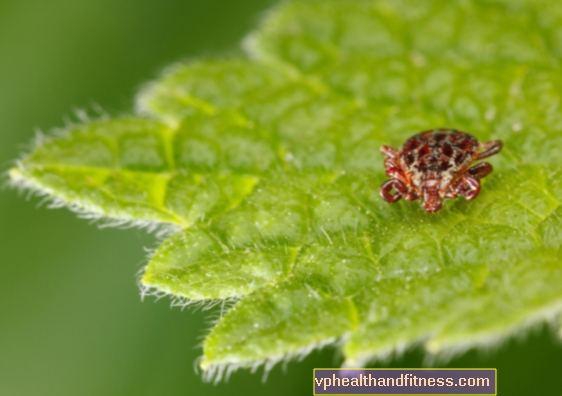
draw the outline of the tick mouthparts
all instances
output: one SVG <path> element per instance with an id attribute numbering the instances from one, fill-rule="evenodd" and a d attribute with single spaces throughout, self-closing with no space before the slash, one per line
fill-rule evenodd
<path id="1" fill-rule="evenodd" d="M 438 188 L 431 188 L 429 189 L 427 188 L 423 190 L 423 209 L 427 212 L 435 212 L 439 211 L 442 207 L 442 201 L 441 201 Z"/>

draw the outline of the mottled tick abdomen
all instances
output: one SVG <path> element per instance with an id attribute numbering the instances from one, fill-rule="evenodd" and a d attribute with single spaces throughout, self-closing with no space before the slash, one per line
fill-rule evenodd
<path id="1" fill-rule="evenodd" d="M 477 139 L 466 133 L 453 130 L 432 130 L 415 135 L 405 142 L 399 155 L 399 159 L 411 184 L 421 191 L 423 187 L 432 181 L 438 182 L 440 189 L 447 187 L 459 173 L 467 169 L 475 160 L 478 154 L 479 145 Z"/>

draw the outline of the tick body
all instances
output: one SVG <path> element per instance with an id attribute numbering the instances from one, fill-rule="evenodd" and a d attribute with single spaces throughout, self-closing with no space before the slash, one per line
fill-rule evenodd
<path id="1" fill-rule="evenodd" d="M 493 168 L 490 163 L 482 162 L 473 166 L 475 161 L 497 154 L 504 147 L 500 140 L 481 143 L 473 136 L 467 133 L 451 129 L 436 129 L 423 132 L 413 136 L 406 141 L 400 150 L 387 146 L 381 146 L 381 152 L 386 156 L 384 164 L 389 179 L 380 188 L 381 195 L 386 202 L 393 203 L 403 198 L 409 201 L 423 200 L 422 208 L 427 212 L 436 212 L 442 209 L 442 199 L 453 199 L 461 195 L 468 200 L 476 198 L 480 191 L 480 180 L 492 172 Z"/>

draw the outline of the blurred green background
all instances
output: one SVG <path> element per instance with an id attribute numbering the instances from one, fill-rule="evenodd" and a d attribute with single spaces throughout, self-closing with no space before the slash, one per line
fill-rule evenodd
<path id="1" fill-rule="evenodd" d="M 150 298 L 141 303 L 135 276 L 145 262 L 145 247 L 155 247 L 155 237 L 138 230 L 99 229 L 66 210 L 37 209 L 40 198 L 27 199 L 10 188 L 0 192 L 0 250 L 1 254 L 0 321 L 0 395 L 311 395 L 312 367 L 338 366 L 340 359 L 333 348 L 315 352 L 302 361 L 289 363 L 286 370 L 278 365 L 263 384 L 261 370 L 252 375 L 246 371 L 235 373 L 228 382 L 216 385 L 204 383 L 194 369 L 196 359 L 201 353 L 199 344 L 215 312 L 189 309 L 170 308 L 170 301 Z M 241 38 L 254 26 L 273 0 L 162 0 L 49 0 L 0 0 L 0 170 L 6 170 L 31 141 L 37 128 L 44 130 L 63 125 L 75 108 L 92 109 L 96 103 L 112 115 L 131 111 L 134 94 L 142 83 L 155 77 L 161 68 L 180 59 L 236 51 Z M 471 352 L 450 362 L 446 367 L 498 367 L 499 395 L 562 395 L 562 347 L 549 330 L 544 327 L 536 329 L 522 340 L 510 340 L 498 350 L 487 354 Z M 424 361 L 420 350 L 414 349 L 403 356 L 377 367 L 420 367 Z"/>

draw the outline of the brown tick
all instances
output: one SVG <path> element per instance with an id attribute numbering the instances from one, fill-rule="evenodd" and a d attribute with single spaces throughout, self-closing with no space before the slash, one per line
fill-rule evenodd
<path id="1" fill-rule="evenodd" d="M 480 191 L 480 180 L 491 173 L 493 169 L 491 163 L 483 162 L 470 167 L 476 161 L 499 153 L 503 146 L 502 142 L 498 140 L 480 144 L 476 138 L 467 133 L 451 129 L 437 129 L 423 132 L 413 136 L 406 141 L 400 151 L 388 146 L 381 146 L 381 152 L 386 156 L 384 164 L 387 176 L 391 178 L 380 187 L 380 193 L 384 200 L 390 203 L 398 202 L 403 196 L 407 201 L 423 200 L 423 209 L 427 212 L 438 212 L 442 207 L 442 199 L 453 199 L 460 195 L 469 200 L 476 198 Z M 390 193 L 394 189 L 394 194 Z"/>

